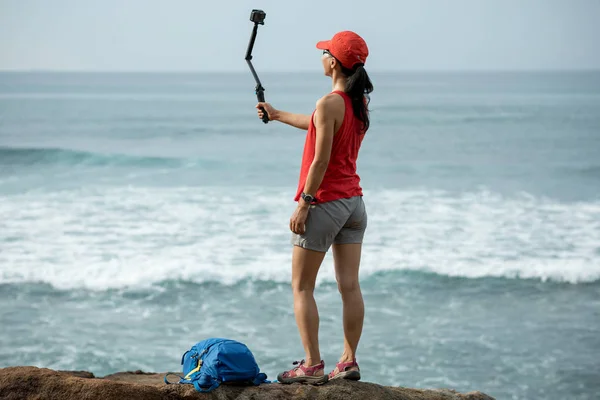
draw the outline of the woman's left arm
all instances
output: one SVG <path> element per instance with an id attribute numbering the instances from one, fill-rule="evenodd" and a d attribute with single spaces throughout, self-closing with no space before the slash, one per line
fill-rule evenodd
<path id="1" fill-rule="evenodd" d="M 345 108 L 344 99 L 335 94 L 330 94 L 320 99 L 316 105 L 316 111 L 314 115 L 316 132 L 315 151 L 315 156 L 308 172 L 307 178 L 303 192 L 314 197 L 321 184 L 328 166 L 331 154 L 334 135 L 335 135 L 335 124 L 336 118 L 342 119 Z M 296 209 L 290 219 L 290 228 L 292 232 L 299 234 L 304 234 L 306 227 L 305 225 L 310 204 L 300 198 Z"/>
<path id="2" fill-rule="evenodd" d="M 333 141 L 336 111 L 338 105 L 336 99 L 337 95 L 333 96 L 329 95 L 321 99 L 317 102 L 315 116 L 316 139 L 315 146 L 315 156 L 308 173 L 306 183 L 304 189 L 304 193 L 314 196 L 321 184 L 329 163 Z M 298 203 L 307 207 L 309 206 L 303 200 Z"/>
<path id="3" fill-rule="evenodd" d="M 315 155 L 314 159 L 309 169 L 306 182 L 304 189 L 304 193 L 314 196 L 322 182 L 324 176 L 329 162 L 332 146 L 334 134 L 336 102 L 330 95 L 321 99 L 317 102 L 315 116 L 314 114 L 316 132 Z M 297 234 L 304 234 L 306 227 L 305 225 L 310 204 L 300 198 L 298 201 L 298 205 L 290 219 L 290 230 Z"/>

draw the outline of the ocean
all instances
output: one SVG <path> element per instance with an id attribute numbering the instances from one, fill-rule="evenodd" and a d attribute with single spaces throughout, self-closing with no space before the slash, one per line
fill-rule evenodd
<path id="1" fill-rule="evenodd" d="M 0 72 L 0 366 L 32 365 L 63 370 L 88 370 L 99 376 L 126 370 L 179 371 L 182 352 L 207 337 L 228 337 L 247 343 L 270 380 L 304 356 L 292 309 L 289 217 L 292 213 L 305 132 L 276 122 L 264 124 L 256 116 L 254 82 L 250 73 L 52 73 Z M 371 122 L 357 164 L 369 216 L 360 274 L 366 310 L 365 324 L 357 356 L 364 381 L 418 388 L 449 388 L 464 392 L 478 389 L 498 399 L 598 399 L 600 387 L 600 72 L 408 72 L 372 73 Z M 284 110 L 310 114 L 318 98 L 332 89 L 328 78 L 316 73 L 261 73 L 267 101 Z M 321 266 L 315 295 L 319 309 L 321 353 L 330 371 L 342 352 L 341 302 L 335 282 L 331 252 Z"/>

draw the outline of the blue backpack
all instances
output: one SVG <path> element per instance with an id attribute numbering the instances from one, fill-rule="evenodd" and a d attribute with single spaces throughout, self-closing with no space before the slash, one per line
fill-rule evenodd
<path id="1" fill-rule="evenodd" d="M 184 376 L 173 374 L 179 377 L 179 384 L 193 384 L 197 392 L 209 392 L 215 389 L 223 382 L 234 382 L 258 385 L 262 383 L 268 383 L 266 374 L 261 373 L 253 355 L 246 345 L 234 340 L 219 338 L 211 338 L 199 342 L 183 354 L 181 361 Z M 170 384 L 166 378 L 170 373 L 164 377 L 165 384 Z"/>

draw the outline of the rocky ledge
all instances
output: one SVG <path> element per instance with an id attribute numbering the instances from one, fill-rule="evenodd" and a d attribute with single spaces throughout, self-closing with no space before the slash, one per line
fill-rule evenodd
<path id="1" fill-rule="evenodd" d="M 60 400 L 150 400 L 209 399 L 213 400 L 238 399 L 261 399 L 274 400 L 278 399 L 347 400 L 377 400 L 381 399 L 414 400 L 495 400 L 482 392 L 471 392 L 462 394 L 452 390 L 444 389 L 424 390 L 399 387 L 388 387 L 366 382 L 332 381 L 322 386 L 269 384 L 257 386 L 241 386 L 223 385 L 208 394 L 197 393 L 191 385 L 166 385 L 163 381 L 164 373 L 122 372 L 99 378 L 86 371 L 56 371 L 49 369 L 33 367 L 7 367 L 0 370 L 0 399 L 13 400 L 29 399 Z"/>

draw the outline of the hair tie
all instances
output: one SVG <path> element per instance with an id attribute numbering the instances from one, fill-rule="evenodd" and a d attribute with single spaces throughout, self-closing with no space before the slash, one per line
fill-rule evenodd
<path id="1" fill-rule="evenodd" d="M 358 63 L 354 64 L 353 68 L 353 72 L 357 72 L 355 71 L 360 67 L 364 67 L 365 64 L 363 63 Z"/>

